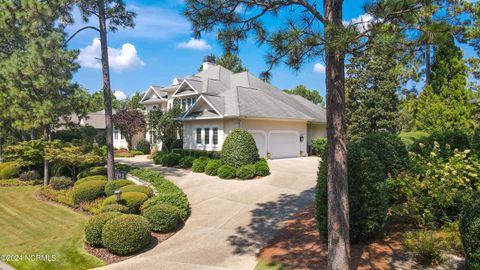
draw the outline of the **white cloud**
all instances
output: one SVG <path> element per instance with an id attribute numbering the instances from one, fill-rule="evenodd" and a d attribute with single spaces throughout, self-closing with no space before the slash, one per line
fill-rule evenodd
<path id="1" fill-rule="evenodd" d="M 182 42 L 177 45 L 178 48 L 183 48 L 197 50 L 206 50 L 211 49 L 211 47 L 205 40 L 201 39 L 196 39 L 192 38 L 187 42 Z"/>
<path id="2" fill-rule="evenodd" d="M 343 21 L 344 25 L 354 25 L 356 28 L 357 26 L 358 31 L 363 32 L 367 31 L 369 29 L 370 25 L 374 20 L 373 16 L 370 14 L 366 13 L 361 15 L 356 18 L 354 18 L 349 21 Z"/>
<path id="3" fill-rule="evenodd" d="M 117 90 L 115 91 L 113 92 L 115 93 L 113 93 L 117 100 L 124 100 L 128 97 L 127 96 L 124 92 Z"/>
<path id="4" fill-rule="evenodd" d="M 124 43 L 121 48 L 108 48 L 109 62 L 111 68 L 118 71 L 140 67 L 146 64 L 138 57 L 137 52 L 135 46 L 129 43 Z M 100 40 L 97 38 L 93 38 L 92 44 L 80 49 L 80 52 L 78 57 L 78 61 L 82 67 L 85 67 L 99 69 L 101 68 L 101 61 L 99 60 L 101 56 Z"/>
<path id="5" fill-rule="evenodd" d="M 325 71 L 325 66 L 319 63 L 316 63 L 313 68 L 313 71 L 319 73 L 324 73 Z"/>

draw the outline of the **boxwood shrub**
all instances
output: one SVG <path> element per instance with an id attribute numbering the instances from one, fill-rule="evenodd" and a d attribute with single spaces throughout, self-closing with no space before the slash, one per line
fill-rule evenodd
<path id="1" fill-rule="evenodd" d="M 73 183 L 71 179 L 67 177 L 59 176 L 61 177 L 51 177 L 50 180 L 50 185 L 53 189 L 58 190 L 66 189 L 67 188 L 73 185 Z"/>
<path id="2" fill-rule="evenodd" d="M 268 164 L 266 160 L 262 158 L 254 164 L 255 166 L 255 175 L 260 176 L 266 176 L 270 174 L 270 172 Z"/>
<path id="3" fill-rule="evenodd" d="M 104 213 L 107 212 L 112 212 L 129 213 L 130 211 L 130 210 L 127 206 L 119 204 L 108 204 L 110 205 L 101 206 L 100 208 L 100 212 Z"/>
<path id="4" fill-rule="evenodd" d="M 216 176 L 217 174 L 218 169 L 222 164 L 220 160 L 210 160 L 207 164 L 205 168 L 205 172 L 207 175 Z"/>
<path id="5" fill-rule="evenodd" d="M 370 237 L 378 233 L 383 229 L 387 216 L 387 211 L 391 194 L 390 190 L 387 183 L 385 170 L 383 164 L 374 152 L 363 148 L 357 143 L 351 143 L 347 146 L 348 152 L 347 158 L 348 166 L 348 188 L 350 216 L 349 220 L 350 226 L 350 238 L 352 242 L 357 242 L 362 239 Z M 321 234 L 327 235 L 328 216 L 327 199 L 327 162 L 321 162 L 318 174 L 316 196 L 316 212 L 317 222 Z M 322 160 L 327 160 L 327 150 L 323 155 Z"/>
<path id="6" fill-rule="evenodd" d="M 102 244 L 111 252 L 118 255 L 129 255 L 140 251 L 150 243 L 151 239 L 151 234 L 148 222 L 146 219 L 141 216 L 128 214 L 116 217 L 110 220 L 104 225 L 102 233 Z"/>
<path id="7" fill-rule="evenodd" d="M 180 160 L 183 157 L 179 154 L 175 153 L 168 153 L 162 156 L 161 162 L 163 166 L 170 167 L 178 165 Z"/>
<path id="8" fill-rule="evenodd" d="M 154 154 L 152 159 L 153 159 L 154 164 L 162 164 L 162 160 L 163 156 L 167 153 L 162 151 L 156 151 L 158 152 L 154 152 L 156 153 Z"/>
<path id="9" fill-rule="evenodd" d="M 252 164 L 259 160 L 259 156 L 255 141 L 250 133 L 244 129 L 238 128 L 232 130 L 225 140 L 223 146 L 221 153 L 221 157 L 222 163 L 238 168 L 244 165 Z"/>
<path id="10" fill-rule="evenodd" d="M 115 191 L 116 190 L 128 185 L 134 185 L 134 183 L 132 181 L 128 180 L 115 180 L 111 181 L 108 181 L 108 182 L 105 187 L 105 194 L 108 196 L 113 195 Z"/>
<path id="11" fill-rule="evenodd" d="M 466 257 L 466 261 L 469 268 L 467 269 L 480 269 L 480 194 L 477 193 L 467 200 L 463 205 L 461 213 L 460 212 L 459 229 L 461 235 L 461 239 Z"/>
<path id="12" fill-rule="evenodd" d="M 85 239 L 88 244 L 92 246 L 102 246 L 102 231 L 105 224 L 110 220 L 122 214 L 118 212 L 108 212 L 106 213 L 102 213 L 94 216 L 89 219 L 84 229 L 85 233 Z"/>
<path id="13" fill-rule="evenodd" d="M 107 183 L 107 181 L 99 180 L 91 180 L 74 186 L 72 195 L 73 203 L 76 205 L 82 202 L 91 201 L 95 199 L 104 195 L 104 190 L 105 186 Z"/>
<path id="14" fill-rule="evenodd" d="M 129 212 L 135 214 L 140 212 L 140 206 L 149 198 L 146 194 L 138 192 L 126 192 L 121 194 L 121 199 L 118 203 L 115 195 L 110 196 L 105 199 L 102 204 L 102 206 L 106 206 L 112 204 L 121 204 L 126 206 L 129 208 Z"/>
<path id="15" fill-rule="evenodd" d="M 180 210 L 176 207 L 170 204 L 165 203 L 162 203 L 149 207 L 143 211 L 143 215 L 148 221 L 152 230 L 156 232 L 165 233 L 173 231 L 176 229 L 181 219 L 180 216 Z"/>
<path id="16" fill-rule="evenodd" d="M 153 191 L 150 187 L 146 186 L 136 185 L 128 185 L 120 188 L 120 191 L 122 191 L 122 193 L 131 192 L 138 192 L 143 193 L 149 197 L 153 196 Z"/>
<path id="17" fill-rule="evenodd" d="M 217 172 L 218 176 L 222 179 L 232 179 L 236 177 L 236 169 L 233 167 L 229 165 L 223 165 L 219 167 Z"/>
<path id="18" fill-rule="evenodd" d="M 178 208 L 180 217 L 184 221 L 186 220 L 189 214 L 190 209 L 188 200 L 187 196 L 183 193 L 168 193 L 166 194 L 159 194 L 147 200 L 141 207 L 142 211 L 144 211 L 150 207 L 160 204 L 169 204 L 174 206 Z"/>
<path id="19" fill-rule="evenodd" d="M 84 170 L 77 175 L 77 179 L 85 178 L 85 177 L 97 175 L 105 175 L 107 174 L 107 170 L 105 167 L 101 166 L 97 166 L 95 167 L 91 167 Z"/>
<path id="20" fill-rule="evenodd" d="M 238 178 L 243 179 L 251 179 L 255 177 L 256 169 L 255 165 L 253 164 L 247 164 L 249 165 L 244 165 L 236 169 L 236 174 Z"/>
<path id="21" fill-rule="evenodd" d="M 205 172 L 205 168 L 210 160 L 209 158 L 205 157 L 200 157 L 196 159 L 195 159 L 192 166 L 192 170 L 193 172 L 197 172 L 201 173 Z"/>
<path id="22" fill-rule="evenodd" d="M 196 150 L 198 149 L 173 149 L 172 152 L 180 154 L 183 156 L 191 156 L 195 158 L 202 157 L 207 157 L 211 159 L 219 159 L 220 157 L 220 152 L 218 151 Z"/>
<path id="23" fill-rule="evenodd" d="M 181 158 L 179 162 L 180 167 L 185 168 L 191 168 L 195 159 L 194 157 L 190 156 L 185 156 Z"/>
<path id="24" fill-rule="evenodd" d="M 18 177 L 20 173 L 20 166 L 17 162 L 13 161 L 14 162 L 10 162 L 0 163 L 0 179 L 12 179 Z"/>
<path id="25" fill-rule="evenodd" d="M 95 176 L 90 176 L 79 179 L 74 183 L 74 185 L 78 185 L 83 183 L 85 182 L 92 181 L 96 181 L 100 180 L 105 181 L 107 180 L 107 177 L 103 175 L 93 175 Z"/>

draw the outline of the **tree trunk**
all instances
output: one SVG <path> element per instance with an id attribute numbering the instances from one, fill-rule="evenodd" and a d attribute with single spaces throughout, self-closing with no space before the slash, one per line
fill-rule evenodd
<path id="1" fill-rule="evenodd" d="M 45 149 L 44 151 L 44 184 L 46 187 L 49 183 L 49 165 L 48 161 L 45 157 Z M 45 141 L 49 142 L 49 132 L 47 126 L 44 130 L 44 137 Z"/>
<path id="2" fill-rule="evenodd" d="M 104 1 L 97 1 L 98 6 L 99 10 L 99 27 L 100 31 L 101 51 L 103 82 L 104 104 L 105 113 L 106 133 L 107 157 L 107 177 L 109 181 L 114 179 L 114 164 L 113 141 L 112 107 L 112 102 L 110 85 L 109 64 L 108 54 L 107 35 L 107 31 L 105 13 L 105 5 Z"/>
<path id="3" fill-rule="evenodd" d="M 427 85 L 430 81 L 431 65 L 431 55 L 430 57 L 431 52 L 431 48 L 430 43 L 427 42 L 426 44 L 425 59 L 426 69 L 425 67 L 426 73 L 426 81 Z"/>
<path id="4" fill-rule="evenodd" d="M 0 163 L 3 163 L 3 138 L 0 134 Z"/>
<path id="5" fill-rule="evenodd" d="M 327 115 L 328 165 L 328 181 L 327 185 L 328 195 L 328 269 L 337 270 L 345 270 L 350 268 L 349 216 L 348 192 L 347 171 L 347 161 L 345 109 L 345 91 L 344 87 L 345 77 L 344 71 L 345 49 L 340 43 L 340 41 L 338 29 L 342 27 L 342 0 L 324 0 L 324 15 L 327 22 L 325 26 L 326 54 L 326 83 Z"/>

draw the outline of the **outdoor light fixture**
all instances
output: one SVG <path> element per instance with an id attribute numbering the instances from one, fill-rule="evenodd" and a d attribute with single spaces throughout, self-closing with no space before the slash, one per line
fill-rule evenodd
<path id="1" fill-rule="evenodd" d="M 116 201 L 119 202 L 121 201 L 121 194 L 122 192 L 118 189 L 114 191 L 114 194 L 116 198 Z"/>
<path id="2" fill-rule="evenodd" d="M 303 142 L 304 138 L 304 137 L 303 133 L 301 136 L 300 134 L 300 142 Z"/>

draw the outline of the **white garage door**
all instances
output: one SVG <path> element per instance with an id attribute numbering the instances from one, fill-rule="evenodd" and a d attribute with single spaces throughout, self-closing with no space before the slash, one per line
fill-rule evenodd
<path id="1" fill-rule="evenodd" d="M 252 135 L 256 143 L 256 144 L 260 157 L 265 157 L 266 155 L 266 136 L 264 133 L 256 131 L 249 131 Z"/>
<path id="2" fill-rule="evenodd" d="M 281 132 L 273 132 L 269 134 L 268 147 L 268 152 L 272 153 L 272 158 L 280 158 L 295 157 L 299 156 L 300 146 L 298 135 L 296 133 L 288 132 L 289 133 L 284 132 L 280 133 Z"/>

